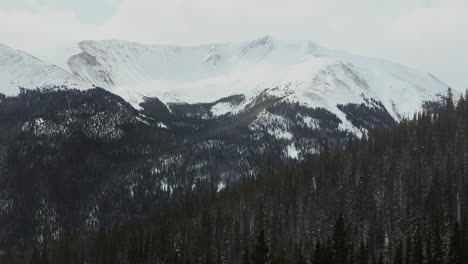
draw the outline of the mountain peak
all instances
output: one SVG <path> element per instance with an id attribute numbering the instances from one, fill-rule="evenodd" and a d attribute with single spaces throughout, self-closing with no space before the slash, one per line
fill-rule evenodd
<path id="1" fill-rule="evenodd" d="M 265 35 L 251 42 L 258 44 L 257 45 L 263 46 L 268 45 L 275 43 L 274 42 L 274 38 L 269 35 Z"/>
<path id="2" fill-rule="evenodd" d="M 34 88 L 42 86 L 65 85 L 72 87 L 82 88 L 89 87 L 80 78 L 71 74 L 63 69 L 51 64 L 45 62 L 32 55 L 20 50 L 15 49 L 0 43 L 0 92 L 9 95 L 17 94 L 19 91 L 18 87 L 30 88 Z"/>
<path id="3" fill-rule="evenodd" d="M 4 44 L 0 43 L 0 61 L 4 64 L 17 61 L 21 61 L 29 63 L 44 63 L 39 59 L 32 55 L 20 50 L 16 49 L 15 49 Z"/>
<path id="4" fill-rule="evenodd" d="M 137 105 L 146 97 L 158 97 L 162 102 L 180 101 L 190 103 L 211 102 L 235 94 L 242 94 L 249 98 L 254 97 L 263 91 L 268 90 L 271 96 L 286 96 L 291 100 L 316 107 L 335 108 L 337 103 L 360 103 L 363 99 L 359 96 L 363 93 L 369 98 L 376 98 L 383 102 L 386 108 L 405 113 L 418 109 L 421 101 L 431 99 L 432 95 L 445 91 L 446 85 L 425 73 L 396 64 L 387 63 L 381 60 L 357 56 L 321 47 L 311 41 L 294 41 L 278 40 L 268 35 L 252 40 L 239 43 L 219 43 L 191 46 L 149 45 L 120 40 L 83 41 L 65 57 L 68 63 L 59 63 L 65 70 L 37 61 L 31 64 L 42 66 L 29 73 L 23 63 L 9 63 L 9 70 L 3 70 L 8 83 L 13 79 L 22 81 L 35 79 L 39 75 L 40 84 L 51 78 L 50 72 L 60 72 L 59 76 L 67 80 L 79 78 L 91 84 L 108 89 Z"/>

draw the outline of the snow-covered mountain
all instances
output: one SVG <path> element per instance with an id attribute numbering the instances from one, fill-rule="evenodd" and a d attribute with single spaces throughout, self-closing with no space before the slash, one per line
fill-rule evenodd
<path id="1" fill-rule="evenodd" d="M 76 47 L 70 47 L 56 52 L 57 56 L 45 56 L 47 61 L 52 61 L 55 65 L 50 65 L 22 52 L 0 46 L 0 80 L 3 84 L 0 91 L 10 93 L 14 86 L 18 84 L 32 86 L 48 83 L 75 83 L 82 87 L 99 86 L 119 95 L 137 107 L 147 97 L 156 97 L 165 103 L 181 102 L 190 103 L 208 103 L 234 95 L 245 95 L 245 100 L 237 104 L 222 103 L 214 105 L 211 111 L 215 116 L 230 113 L 240 113 L 260 96 L 279 98 L 285 102 L 297 102 L 304 106 L 312 108 L 324 108 L 338 116 L 346 127 L 353 129 L 339 105 L 367 103 L 370 98 L 380 103 L 397 120 L 400 116 L 410 114 L 420 109 L 421 102 L 435 98 L 436 94 L 445 92 L 448 86 L 430 74 L 421 72 L 389 61 L 358 56 L 321 47 L 310 41 L 287 41 L 274 39 L 268 36 L 251 41 L 238 43 L 211 44 L 196 46 L 178 46 L 146 45 L 118 40 L 86 41 L 78 43 Z"/>
<path id="2" fill-rule="evenodd" d="M 26 88 L 34 88 L 39 86 L 56 85 L 65 85 L 71 87 L 85 87 L 86 83 L 78 76 L 76 76 L 65 70 L 57 66 L 50 64 L 22 51 L 11 48 L 0 43 L 0 92 L 9 95 L 13 95 L 19 92 L 18 86 Z"/>
<path id="3" fill-rule="evenodd" d="M 310 41 L 283 41 L 265 37 L 250 42 L 193 46 L 153 46 L 121 41 L 87 41 L 37 57 L 0 45 L 0 93 L 11 95 L 19 92 L 18 85 L 30 88 L 46 85 L 54 86 L 36 90 L 25 90 L 18 96 L 0 96 L 0 169 L 3 183 L 0 187 L 0 215 L 5 222 L 0 228 L 0 247 L 24 234 L 31 242 L 43 239 L 48 232 L 53 238 L 72 230 L 91 230 L 142 215 L 151 215 L 183 194 L 192 192 L 219 191 L 232 182 L 254 176 L 263 171 L 280 169 L 324 148 L 344 146 L 350 138 L 394 126 L 400 116 L 419 110 L 422 102 L 446 91 L 447 86 L 431 75 L 387 61 L 361 57 L 321 47 Z M 53 85 L 63 85 L 84 90 L 61 89 Z M 18 178 L 25 182 L 29 184 L 18 184 Z M 90 89 L 93 85 L 104 87 Z"/>
<path id="4" fill-rule="evenodd" d="M 431 99 L 437 93 L 443 92 L 447 89 L 446 85 L 428 73 L 424 73 L 388 61 L 357 56 L 324 48 L 310 41 L 287 41 L 277 40 L 270 37 L 264 37 L 253 41 L 234 44 L 212 44 L 197 46 L 169 46 L 147 45 L 114 40 L 106 41 L 86 41 L 79 44 L 81 53 L 70 56 L 68 64 L 71 71 L 91 83 L 108 89 L 135 103 L 141 101 L 142 96 L 155 96 L 166 102 L 180 101 L 189 103 L 202 102 L 210 102 L 235 94 L 245 94 L 248 100 L 267 89 L 271 95 L 284 97 L 288 100 L 296 101 L 312 107 L 324 107 L 337 113 L 336 104 L 359 103 L 364 101 L 361 95 L 381 101 L 394 117 L 403 114 L 411 113 L 419 109 L 421 101 Z"/>

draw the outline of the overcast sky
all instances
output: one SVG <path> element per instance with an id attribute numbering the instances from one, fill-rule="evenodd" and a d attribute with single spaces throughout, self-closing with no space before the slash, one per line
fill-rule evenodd
<path id="1" fill-rule="evenodd" d="M 362 55 L 385 58 L 432 73 L 450 85 L 460 89 L 468 89 L 468 0 L 257 0 L 0 0 L 0 42 L 33 53 L 43 49 L 87 39 L 121 39 L 153 44 L 193 44 L 250 40 L 266 35 L 281 39 L 291 39 L 312 40 L 323 46 L 345 50 Z"/>

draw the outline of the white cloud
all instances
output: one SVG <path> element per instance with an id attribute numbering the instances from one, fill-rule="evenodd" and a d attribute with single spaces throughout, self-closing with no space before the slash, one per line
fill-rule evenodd
<path id="1" fill-rule="evenodd" d="M 467 72 L 468 66 L 468 19 L 465 13 L 468 8 L 468 2 L 455 0 L 433 0 L 430 7 L 418 7 L 408 10 L 404 10 L 393 20 L 384 25 L 384 30 L 380 33 L 381 45 L 388 51 L 386 56 L 402 63 L 411 65 L 420 69 L 433 72 L 449 84 L 457 86 L 461 89 L 468 88 L 468 76 Z"/>
<path id="2" fill-rule="evenodd" d="M 0 11 L 0 22 L 1 41 L 13 46 L 28 50 L 49 47 L 61 42 L 78 40 L 84 37 L 95 37 L 99 36 L 100 30 L 94 26 L 81 24 L 77 19 L 73 12 L 66 10 L 42 10 L 36 13 L 14 10 L 16 11 L 4 12 Z"/>
<path id="3" fill-rule="evenodd" d="M 468 8 L 468 1 L 460 0 L 402 0 L 386 1 L 364 0 L 345 1 L 341 0 L 258 0 L 254 1 L 248 0 L 104 0 L 116 8 L 115 15 L 101 23 L 89 25 L 80 23 L 72 10 L 61 10 L 41 9 L 33 11 L 0 11 L 0 24 L 1 42 L 30 51 L 66 42 L 87 39 L 99 39 L 116 38 L 148 43 L 193 44 L 212 42 L 237 41 L 256 38 L 262 35 L 269 34 L 282 39 L 310 39 L 327 46 L 342 49 L 361 54 L 387 58 L 434 73 L 444 80 L 459 86 L 468 85 L 468 75 L 464 72 L 468 67 L 468 19 L 464 14 Z"/>

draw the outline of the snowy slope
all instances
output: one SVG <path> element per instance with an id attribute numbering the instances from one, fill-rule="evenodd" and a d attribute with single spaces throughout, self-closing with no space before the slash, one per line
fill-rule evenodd
<path id="1" fill-rule="evenodd" d="M 264 37 L 253 41 L 230 44 L 212 44 L 197 46 L 171 46 L 149 45 L 114 40 L 102 41 L 87 41 L 79 43 L 80 53 L 71 56 L 67 63 L 71 71 L 89 82 L 108 89 L 122 96 L 136 105 L 140 102 L 143 96 L 155 96 L 166 102 L 211 102 L 220 98 L 236 94 L 244 94 L 248 98 L 253 98 L 267 88 L 271 95 L 285 97 L 285 100 L 296 101 L 312 107 L 324 107 L 339 115 L 344 116 L 335 106 L 339 104 L 363 102 L 362 94 L 368 98 L 374 98 L 382 102 L 394 117 L 410 114 L 419 109 L 422 101 L 434 98 L 435 94 L 443 92 L 447 89 L 446 85 L 431 75 L 387 61 L 357 56 L 321 47 L 310 41 L 285 41 Z"/>
<path id="2" fill-rule="evenodd" d="M 54 65 L 46 63 L 35 57 L 19 50 L 11 48 L 0 43 L 0 92 L 9 95 L 13 95 L 19 92 L 18 86 L 26 88 L 33 88 L 46 85 L 66 85 L 70 87 L 75 87 L 79 88 L 87 86 L 84 81 L 80 78 Z"/>

